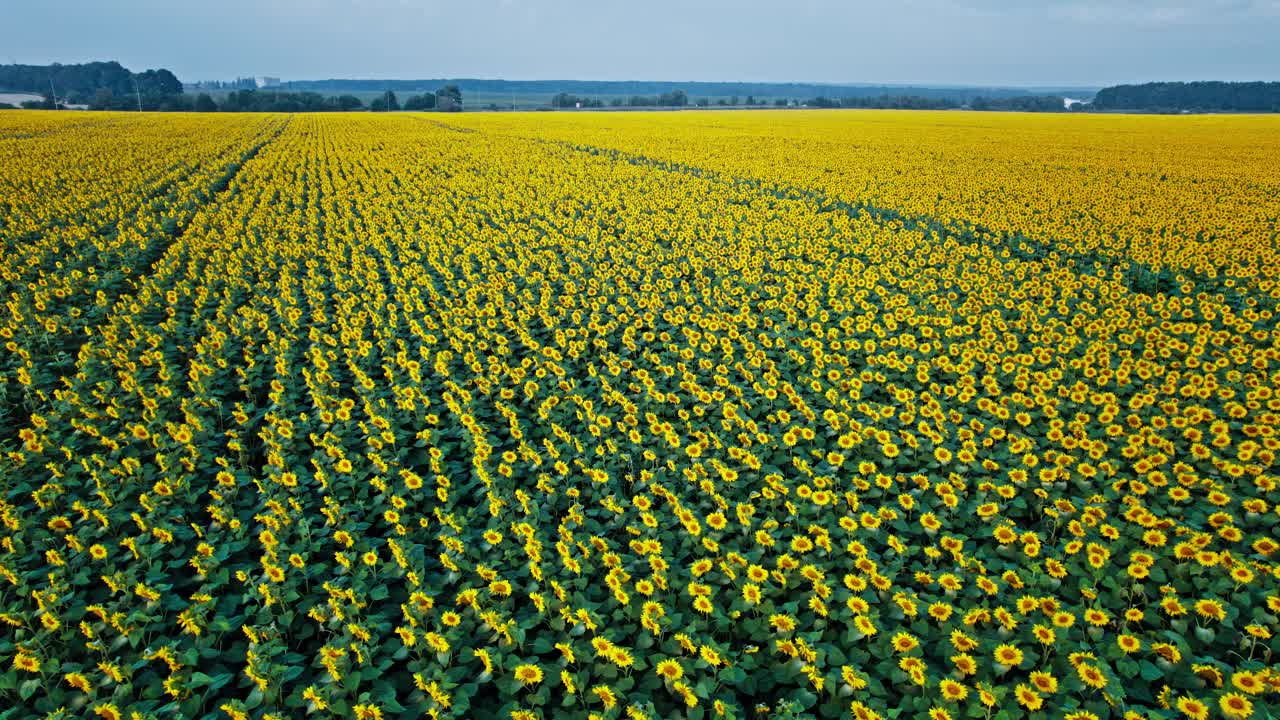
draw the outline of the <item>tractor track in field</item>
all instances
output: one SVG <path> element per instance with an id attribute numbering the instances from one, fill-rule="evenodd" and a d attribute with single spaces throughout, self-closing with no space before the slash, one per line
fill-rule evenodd
<path id="1" fill-rule="evenodd" d="M 574 151 L 671 173 L 682 174 L 729 186 L 767 194 L 779 199 L 805 202 L 814 206 L 817 213 L 841 212 L 853 217 L 867 216 L 879 224 L 946 238 L 965 246 L 986 246 L 998 251 L 1008 250 L 1008 259 L 995 255 L 1002 262 L 1015 261 L 1041 263 L 1053 262 L 1078 274 L 1107 277 L 1118 267 L 1125 273 L 1124 285 L 1131 292 L 1147 296 L 1196 294 L 1202 292 L 1221 294 L 1225 303 L 1238 310 L 1245 307 L 1247 299 L 1256 296 L 1247 288 L 1226 284 L 1219 278 L 1188 269 L 1159 268 L 1121 256 L 1108 257 L 1092 253 L 1067 250 L 1069 243 L 1051 239 L 1042 239 L 978 225 L 960 229 L 954 222 L 923 215 L 911 215 L 865 202 L 849 202 L 812 189 L 742 177 L 683 163 L 663 160 L 618 149 L 507 133 L 512 138 L 566 148 Z M 484 132 L 471 128 L 462 128 L 431 119 L 431 124 L 453 131 Z M 1274 311 L 1280 308 L 1280 304 L 1263 297 L 1256 305 Z M 1181 290 L 1179 276 L 1193 284 L 1190 294 Z"/>
<path id="2" fill-rule="evenodd" d="M 164 259 L 180 245 L 194 217 L 194 213 L 171 229 L 167 239 L 160 239 L 139 256 L 143 270 L 135 274 L 123 275 L 108 286 L 99 289 L 116 299 L 102 314 L 101 318 L 88 324 L 81 333 L 66 337 L 56 348 L 49 349 L 42 361 L 61 384 L 78 370 L 82 351 L 113 319 L 119 310 L 127 306 L 147 279 L 155 274 Z M 292 114 L 266 136 L 223 167 L 222 171 L 207 188 L 201 208 L 215 207 L 222 201 L 236 177 L 263 149 L 281 136 L 292 120 Z M 8 402 L 0 414 L 0 447 L 8 446 L 13 442 L 20 430 L 28 425 L 31 415 L 40 410 L 21 403 Z M 148 322 L 160 322 L 163 318 L 162 310 L 156 317 L 147 318 Z M 112 293 L 117 287 L 121 292 Z"/>

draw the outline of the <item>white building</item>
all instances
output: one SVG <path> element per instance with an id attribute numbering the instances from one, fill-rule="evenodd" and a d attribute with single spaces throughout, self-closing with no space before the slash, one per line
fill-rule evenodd
<path id="1" fill-rule="evenodd" d="M 263 88 L 277 86 L 281 84 L 280 78 L 267 76 L 259 76 L 254 78 L 254 81 L 257 88 Z"/>

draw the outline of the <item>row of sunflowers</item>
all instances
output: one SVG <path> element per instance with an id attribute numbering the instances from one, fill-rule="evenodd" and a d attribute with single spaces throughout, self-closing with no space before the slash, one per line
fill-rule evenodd
<path id="1" fill-rule="evenodd" d="M 1275 121 L 1214 118 L 1252 141 L 1209 136 L 1200 119 L 1071 117 L 1070 133 L 1037 117 L 983 114 L 694 112 L 674 114 L 214 116 L 20 113 L 0 114 L 0 193 L 14 209 L 0 227 L 6 245 L 0 539 L 0 718 L 735 718 L 1268 718 L 1280 696 L 1276 450 L 1280 388 L 1275 190 Z M 1183 157 L 1209 141 L 1203 164 Z"/>

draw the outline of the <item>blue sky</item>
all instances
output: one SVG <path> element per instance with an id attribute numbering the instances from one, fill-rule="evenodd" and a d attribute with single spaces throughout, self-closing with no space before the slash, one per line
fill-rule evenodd
<path id="1" fill-rule="evenodd" d="M 471 0 L 467 2 L 388 0 L 168 0 L 0 0 L 1 62 L 41 63 L 117 59 L 132 69 L 168 67 L 185 81 L 265 74 L 294 80 L 334 77 L 418 78 L 447 76 L 522 79 L 634 79 L 1010 85 L 1092 85 L 1173 79 L 1280 80 L 1280 0 L 899 0 L 895 2 L 816 0 L 765 2 L 718 0 Z"/>

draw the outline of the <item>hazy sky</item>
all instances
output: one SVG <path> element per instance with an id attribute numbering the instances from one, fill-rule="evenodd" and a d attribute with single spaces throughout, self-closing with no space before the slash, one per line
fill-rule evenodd
<path id="1" fill-rule="evenodd" d="M 38 63 L 117 59 L 132 70 L 167 66 L 185 81 L 265 74 L 289 79 L 470 77 L 524 79 L 724 80 L 942 84 L 1091 85 L 1166 79 L 1280 80 L 1280 0 L 786 0 L 471 0 L 467 2 L 373 0 L 0 0 L 0 62 Z"/>

